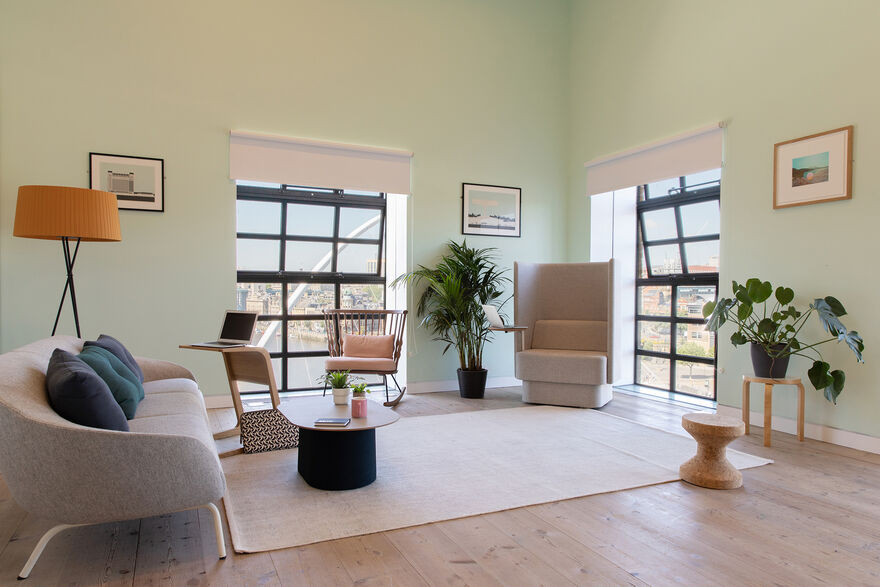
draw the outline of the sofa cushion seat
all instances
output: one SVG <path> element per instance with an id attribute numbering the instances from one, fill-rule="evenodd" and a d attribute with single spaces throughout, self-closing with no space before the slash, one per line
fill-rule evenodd
<path id="1" fill-rule="evenodd" d="M 202 396 L 200 391 L 196 382 L 190 379 L 182 378 L 175 378 L 173 379 L 164 379 L 144 382 L 143 386 L 146 396 L 153 394 L 185 392 L 191 394 Z"/>
<path id="2" fill-rule="evenodd" d="M 389 358 L 376 358 L 344 357 L 329 357 L 325 362 L 325 367 L 326 371 L 349 370 L 353 372 L 374 371 L 380 371 L 395 372 L 397 368 L 394 360 Z"/>
<path id="3" fill-rule="evenodd" d="M 136 418 L 179 414 L 196 415 L 202 415 L 206 413 L 204 401 L 200 394 L 197 395 L 184 390 L 148 394 L 138 407 Z"/>
<path id="4" fill-rule="evenodd" d="M 516 353 L 515 376 L 522 380 L 591 385 L 606 385 L 607 357 L 604 352 L 548 349 L 528 349 Z"/>
<path id="5" fill-rule="evenodd" d="M 212 453 L 216 453 L 216 446 L 213 439 L 206 416 L 200 413 L 180 413 L 174 414 L 147 416 L 138 416 L 129 422 L 130 432 L 180 436 L 186 436 L 196 439 L 208 448 Z"/>

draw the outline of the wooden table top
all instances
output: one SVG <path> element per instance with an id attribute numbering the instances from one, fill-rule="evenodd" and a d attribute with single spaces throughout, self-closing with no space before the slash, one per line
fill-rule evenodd
<path id="1" fill-rule="evenodd" d="M 300 427 L 315 430 L 341 432 L 373 429 L 391 424 L 399 420 L 399 415 L 394 411 L 370 400 L 366 418 L 352 418 L 350 404 L 342 405 L 334 405 L 332 397 L 329 393 L 326 397 L 317 396 L 292 399 L 284 402 L 279 408 L 290 421 Z M 319 418 L 351 418 L 349 426 L 343 427 L 315 426 L 314 421 Z"/>

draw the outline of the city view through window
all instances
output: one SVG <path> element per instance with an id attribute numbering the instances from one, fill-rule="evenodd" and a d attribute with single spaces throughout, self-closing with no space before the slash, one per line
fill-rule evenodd
<path id="1" fill-rule="evenodd" d="M 704 303 L 715 300 L 717 295 L 720 233 L 720 168 L 639 186 L 637 207 L 638 227 L 635 375 L 636 384 L 715 400 L 715 371 L 716 349 L 715 333 L 705 330 L 702 309 Z"/>
<path id="2" fill-rule="evenodd" d="M 270 351 L 277 384 L 281 392 L 321 388 L 316 380 L 325 372 L 323 367 L 328 351 L 322 310 L 337 308 L 383 309 L 385 305 L 384 251 L 386 197 L 380 193 L 302 188 L 269 184 L 239 184 L 238 189 L 237 214 L 237 274 L 236 309 L 259 312 L 254 343 Z M 242 390 L 263 391 L 254 386 Z M 374 376 L 367 381 L 374 384 L 378 379 Z"/>

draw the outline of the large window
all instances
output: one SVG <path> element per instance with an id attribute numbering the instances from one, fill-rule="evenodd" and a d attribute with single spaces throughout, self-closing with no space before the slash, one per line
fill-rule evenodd
<path id="1" fill-rule="evenodd" d="M 709 171 L 639 186 L 637 203 L 638 233 L 635 353 L 635 384 L 711 399 L 716 397 L 715 372 L 716 349 L 714 332 L 705 331 L 701 309 L 705 302 L 715 300 L 717 295 L 720 234 L 720 168 Z"/>
<path id="2" fill-rule="evenodd" d="M 285 185 L 240 183 L 237 188 L 237 309 L 259 311 L 256 344 L 269 350 L 279 391 L 296 391 L 320 388 L 317 379 L 324 371 L 324 358 L 329 354 L 321 310 L 336 308 L 380 309 L 385 307 L 384 249 L 386 198 L 384 193 L 308 188 Z"/>

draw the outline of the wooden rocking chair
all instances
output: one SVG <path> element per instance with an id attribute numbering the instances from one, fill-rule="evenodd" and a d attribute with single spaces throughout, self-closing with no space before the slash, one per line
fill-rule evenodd
<path id="1" fill-rule="evenodd" d="M 392 407 L 398 404 L 405 393 L 406 387 L 401 388 L 395 377 L 402 349 L 405 330 L 407 310 L 347 310 L 335 309 L 323 311 L 326 328 L 330 356 L 325 362 L 326 371 L 349 371 L 356 374 L 374 374 L 383 376 L 386 396 L 385 406 Z M 387 379 L 390 375 L 397 389 L 397 394 L 394 399 L 390 399 Z M 324 395 L 328 390 L 325 382 Z"/>

